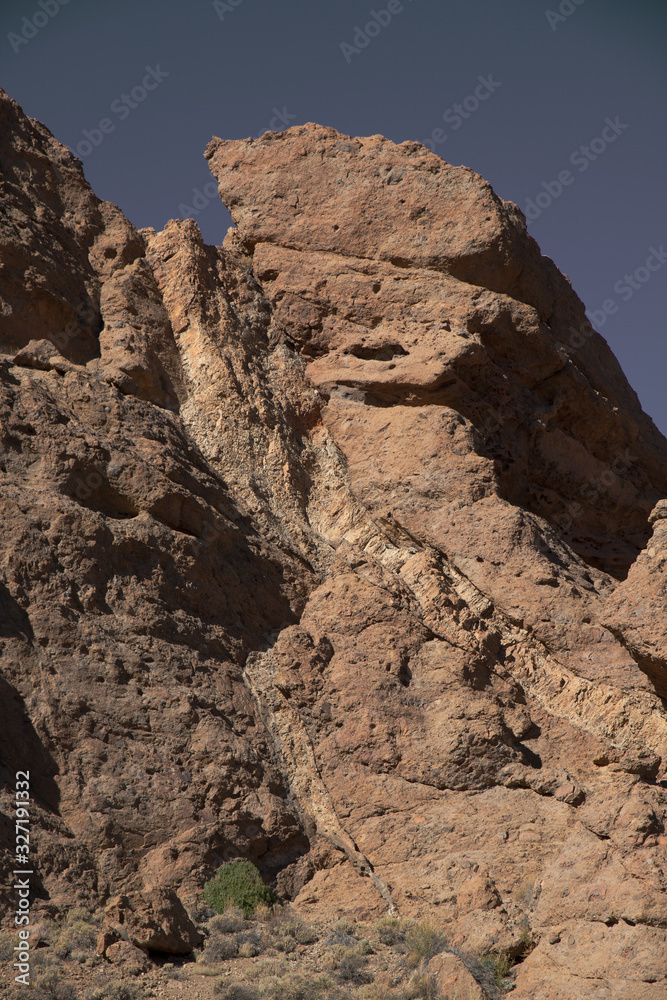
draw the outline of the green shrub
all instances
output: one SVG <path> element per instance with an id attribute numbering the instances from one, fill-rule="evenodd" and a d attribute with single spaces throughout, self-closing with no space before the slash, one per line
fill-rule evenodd
<path id="1" fill-rule="evenodd" d="M 203 892 L 204 900 L 220 915 L 231 905 L 241 907 L 246 918 L 250 918 L 253 914 L 256 906 L 260 904 L 273 905 L 276 899 L 275 895 L 269 887 L 264 884 L 256 867 L 249 861 L 234 861 L 221 866 L 214 877 L 205 886 Z"/>

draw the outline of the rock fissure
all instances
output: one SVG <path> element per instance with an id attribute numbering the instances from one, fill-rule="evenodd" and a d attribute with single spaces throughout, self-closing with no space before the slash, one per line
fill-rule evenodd
<path id="1" fill-rule="evenodd" d="M 286 700 L 275 688 L 270 663 L 270 654 L 250 653 L 244 669 L 244 678 L 258 706 L 259 714 L 272 737 L 282 759 L 291 789 L 306 819 L 307 824 L 313 824 L 315 832 L 327 839 L 346 856 L 353 869 L 361 876 L 369 878 L 388 907 L 387 912 L 392 915 L 397 912 L 388 887 L 376 874 L 370 861 L 362 853 L 341 822 L 319 770 L 312 744 L 302 725 L 298 713 L 292 711 Z"/>

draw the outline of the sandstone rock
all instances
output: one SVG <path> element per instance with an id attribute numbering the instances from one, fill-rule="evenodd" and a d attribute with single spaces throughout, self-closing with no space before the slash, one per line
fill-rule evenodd
<path id="1" fill-rule="evenodd" d="M 313 124 L 244 142 L 214 140 L 207 153 L 237 227 L 220 247 L 207 247 L 192 219 L 140 232 L 89 189 L 78 162 L 42 127 L 1 94 L 3 186 L 0 393 L 0 507 L 7 530 L 0 544 L 1 759 L 9 777 L 22 766 L 34 772 L 34 827 L 43 884 L 54 907 L 110 902 L 109 923 L 122 938 L 103 945 L 121 960 L 130 947 L 190 950 L 197 937 L 177 898 L 192 903 L 220 863 L 246 856 L 310 917 L 428 916 L 461 951 L 507 951 L 520 958 L 515 997 L 644 1000 L 662 995 L 664 974 L 667 717 L 664 706 L 662 517 L 667 493 L 667 443 L 650 422 L 569 284 L 527 234 L 521 214 L 471 171 L 450 166 L 416 144 L 351 138 Z M 441 973 L 480 1000 L 464 966 L 445 953 Z M 526 934 L 540 943 L 526 956 Z"/>
<path id="2" fill-rule="evenodd" d="M 110 929 L 144 951 L 150 950 L 175 954 L 188 954 L 203 941 L 202 937 L 197 931 L 177 895 L 173 892 L 156 889 L 138 894 L 114 896 L 105 907 L 105 920 Z M 107 946 L 105 950 L 108 955 L 111 946 Z"/>
<path id="3" fill-rule="evenodd" d="M 151 962 L 143 950 L 127 941 L 123 940 L 119 940 L 109 945 L 105 952 L 105 958 L 114 965 L 125 967 L 126 970 L 132 974 L 148 971 L 151 967 Z"/>
<path id="4" fill-rule="evenodd" d="M 14 364 L 45 371 L 56 370 L 63 373 L 69 370 L 73 370 L 73 366 L 64 359 L 55 345 L 48 340 L 43 339 L 30 341 L 27 345 L 14 356 Z"/>
<path id="5" fill-rule="evenodd" d="M 627 578 L 615 590 L 607 602 L 603 624 L 622 642 L 638 665 L 652 681 L 658 694 L 664 698 L 667 694 L 667 502 L 661 499 L 652 511 L 649 520 L 654 530 L 645 548 L 632 566 Z"/>
<path id="6" fill-rule="evenodd" d="M 500 897 L 492 880 L 481 875 L 475 875 L 462 884 L 457 893 L 456 902 L 459 912 L 464 913 L 480 909 L 489 910 L 496 908 L 500 903 Z"/>
<path id="7" fill-rule="evenodd" d="M 659 957 L 664 945 L 664 928 L 633 927 L 622 922 L 610 927 L 602 923 L 567 923 L 555 944 L 542 942 L 520 966 L 513 996 L 520 1000 L 564 1000 L 568 996 L 580 997 L 585 1000 L 596 996 L 611 1000 L 663 1000 L 667 987 L 664 982 L 664 960 Z"/>
<path id="8" fill-rule="evenodd" d="M 432 958 L 428 965 L 429 970 L 435 977 L 442 996 L 450 997 L 454 1000 L 490 1000 L 490 995 L 484 990 L 461 960 L 453 952 L 444 952 Z"/>
<path id="9" fill-rule="evenodd" d="M 107 929 L 99 933 L 96 944 L 96 953 L 101 956 L 105 956 L 108 949 L 111 945 L 115 944 L 120 940 L 118 934 L 113 930 Z"/>
<path id="10" fill-rule="evenodd" d="M 309 358 L 309 377 L 331 395 L 326 418 L 347 458 L 357 492 L 376 506 L 390 502 L 399 521 L 437 538 L 472 487 L 468 503 L 496 493 L 553 524 L 585 558 L 615 573 L 624 572 L 646 540 L 648 511 L 667 489 L 664 442 L 641 408 L 603 340 L 588 328 L 581 302 L 528 235 L 520 211 L 496 197 L 487 183 L 469 169 L 451 166 L 416 143 L 393 144 L 380 136 L 355 140 L 320 126 L 304 125 L 257 140 L 212 141 L 206 153 L 244 245 L 251 248 L 257 274 L 274 309 L 274 324 Z M 523 558 L 538 547 L 547 557 L 542 565 L 560 578 L 556 538 L 521 545 Z M 516 547 L 516 518 L 503 551 L 503 530 L 495 543 L 495 558 L 502 566 Z M 481 565 L 475 575 L 487 588 L 489 574 Z M 460 517 L 451 536 L 466 535 Z M 534 533 L 545 529 L 528 518 Z M 550 597 L 540 591 L 539 606 Z"/>

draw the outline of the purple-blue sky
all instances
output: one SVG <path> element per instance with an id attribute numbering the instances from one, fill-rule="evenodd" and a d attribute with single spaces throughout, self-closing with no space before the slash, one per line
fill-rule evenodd
<path id="1" fill-rule="evenodd" d="M 0 16 L 1 86 L 83 159 L 86 175 L 97 194 L 118 204 L 135 225 L 162 228 L 169 218 L 193 214 L 208 242 L 221 243 L 230 219 L 213 192 L 203 150 L 210 137 L 238 138 L 312 120 L 354 135 L 383 134 L 396 141 L 422 140 L 450 163 L 469 165 L 490 181 L 498 194 L 517 203 L 530 216 L 529 229 L 542 248 L 571 279 L 597 329 L 610 343 L 646 410 L 667 434 L 667 347 L 664 334 L 667 232 L 664 168 L 667 157 L 667 2 L 661 0 L 355 0 L 320 3 L 310 0 L 116 0 L 108 4 L 70 0 L 3 0 Z"/>

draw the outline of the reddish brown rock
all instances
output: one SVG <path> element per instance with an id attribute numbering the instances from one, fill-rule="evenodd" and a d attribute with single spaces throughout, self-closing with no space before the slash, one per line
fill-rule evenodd
<path id="1" fill-rule="evenodd" d="M 116 966 L 120 966 L 132 974 L 148 971 L 151 967 L 152 963 L 144 951 L 128 941 L 124 940 L 118 940 L 109 945 L 104 954 L 107 961 Z"/>
<path id="2" fill-rule="evenodd" d="M 604 624 L 625 647 L 644 673 L 649 677 L 662 698 L 667 698 L 667 500 L 660 500 L 652 512 L 649 519 L 653 532 L 645 547 L 631 568 L 627 578 L 617 587 L 607 603 Z"/>
<path id="3" fill-rule="evenodd" d="M 105 908 L 105 921 L 112 931 L 138 948 L 147 951 L 155 951 L 176 954 L 188 954 L 198 945 L 202 943 L 202 936 L 196 930 L 177 895 L 159 888 L 130 896 L 122 895 L 110 899 Z"/>
<path id="4" fill-rule="evenodd" d="M 430 961 L 429 966 L 429 972 L 435 976 L 441 995 L 456 998 L 460 1000 L 489 1000 L 489 994 L 481 986 L 459 957 L 451 952 L 444 952 Z"/>
<path id="5" fill-rule="evenodd" d="M 124 896 L 128 912 L 141 948 L 174 940 L 148 895 L 159 888 L 190 904 L 221 861 L 248 856 L 304 912 L 319 918 L 397 913 L 437 922 L 458 953 L 506 953 L 518 959 L 515 996 L 651 1000 L 664 990 L 666 735 L 661 502 L 667 494 L 667 444 L 644 414 L 604 341 L 587 326 L 581 301 L 527 234 L 521 214 L 471 171 L 446 164 L 416 144 L 350 138 L 314 125 L 239 143 L 214 140 L 207 153 L 237 227 L 220 247 L 207 247 L 192 220 L 137 233 L 115 208 L 95 199 L 71 154 L 3 97 L 3 167 L 7 210 L 3 241 L 0 498 L 8 531 L 0 547 L 3 691 L 9 710 L 0 741 L 10 775 L 26 758 L 35 774 L 35 830 L 41 877 L 57 907 Z M 483 997 L 460 960 L 446 953 L 437 968 L 443 986 Z M 56 284 L 57 260 L 67 261 L 67 281 Z M 17 276 L 30 260 L 29 295 Z M 65 340 L 58 331 L 78 316 Z"/>

